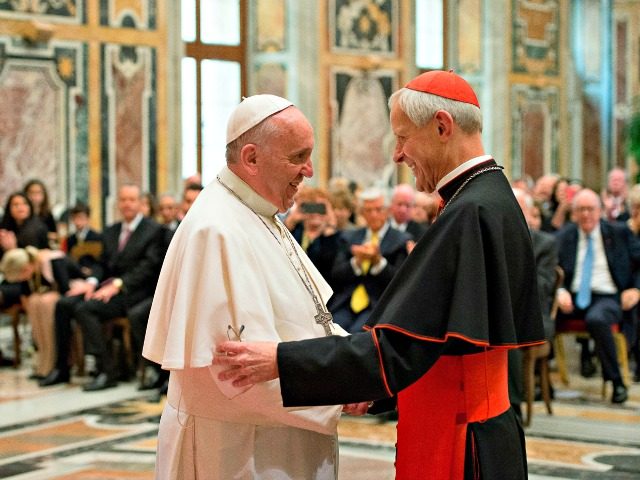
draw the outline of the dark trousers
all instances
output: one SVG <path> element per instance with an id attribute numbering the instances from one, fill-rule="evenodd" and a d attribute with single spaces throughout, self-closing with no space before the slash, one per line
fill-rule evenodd
<path id="1" fill-rule="evenodd" d="M 109 351 L 109 339 L 105 338 L 103 323 L 117 317 L 122 317 L 127 315 L 126 305 L 122 294 L 118 294 L 111 298 L 108 302 L 104 302 L 97 300 L 90 300 L 82 302 L 76 309 L 76 319 L 82 330 L 84 343 L 85 353 L 95 356 L 98 373 L 106 373 L 110 375 L 115 375 L 113 360 Z"/>
<path id="2" fill-rule="evenodd" d="M 76 309 L 83 301 L 83 295 L 68 297 L 64 296 L 59 299 L 55 307 L 55 324 L 54 322 L 57 355 L 56 362 L 56 368 L 63 372 L 69 372 L 69 357 L 71 345 L 72 333 L 72 321 L 75 316 Z"/>
<path id="3" fill-rule="evenodd" d="M 565 315 L 559 312 L 559 319 L 564 317 L 581 318 L 585 320 L 587 329 L 589 333 L 594 340 L 596 347 L 596 352 L 601 362 L 604 381 L 608 380 L 616 382 L 622 382 L 621 375 L 617 360 L 616 349 L 613 335 L 611 331 L 611 326 L 620 323 L 622 319 L 622 309 L 620 303 L 619 295 L 605 295 L 593 294 L 591 303 L 586 309 L 582 310 L 577 308 L 571 315 Z"/>
<path id="4" fill-rule="evenodd" d="M 146 329 L 151 308 L 153 298 L 150 297 L 128 309 L 128 316 L 130 324 L 134 356 L 135 361 L 142 361 L 146 363 L 141 357 Z"/>
<path id="5" fill-rule="evenodd" d="M 69 370 L 68 360 L 70 349 L 71 330 L 72 320 L 75 319 L 82 331 L 83 335 L 84 353 L 95 356 L 98 373 L 104 372 L 112 375 L 114 366 L 109 354 L 108 341 L 104 336 L 103 322 L 127 314 L 123 295 L 119 294 L 111 298 L 109 302 L 94 300 L 85 301 L 83 295 L 71 297 L 63 297 L 57 302 L 55 312 L 55 324 L 57 347 L 57 358 L 56 367 L 64 372 Z"/>

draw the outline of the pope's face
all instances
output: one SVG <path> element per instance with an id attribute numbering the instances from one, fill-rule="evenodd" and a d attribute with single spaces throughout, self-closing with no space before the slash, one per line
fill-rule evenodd
<path id="1" fill-rule="evenodd" d="M 305 177 L 312 177 L 313 173 L 311 154 L 314 144 L 314 140 L 312 127 L 304 116 L 298 109 L 290 107 L 277 114 L 273 121 L 277 122 L 279 127 L 277 133 L 271 136 L 265 145 L 257 145 L 258 164 L 258 172 L 261 184 L 259 193 L 277 207 L 280 212 L 285 212 L 293 205 L 295 196 Z"/>
<path id="2" fill-rule="evenodd" d="M 435 119 L 431 119 L 427 124 L 422 127 L 418 128 L 401 109 L 396 102 L 391 109 L 390 118 L 392 129 L 396 138 L 396 145 L 393 157 L 394 161 L 399 164 L 404 162 L 412 171 L 416 179 L 416 188 L 420 191 L 430 192 L 434 191 L 438 181 L 447 172 L 442 172 L 441 157 L 438 152 L 440 144 L 437 139 L 437 127 L 435 123 Z"/>

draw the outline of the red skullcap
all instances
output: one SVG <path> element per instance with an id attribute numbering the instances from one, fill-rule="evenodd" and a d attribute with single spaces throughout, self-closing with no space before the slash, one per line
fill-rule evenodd
<path id="1" fill-rule="evenodd" d="M 417 76 L 406 84 L 405 88 L 435 95 L 453 100 L 471 104 L 480 107 L 477 97 L 470 84 L 451 70 L 449 71 L 430 71 Z"/>

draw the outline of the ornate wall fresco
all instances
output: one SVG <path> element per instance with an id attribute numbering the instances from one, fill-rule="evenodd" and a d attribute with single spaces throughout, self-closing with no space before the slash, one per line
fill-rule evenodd
<path id="1" fill-rule="evenodd" d="M 331 50 L 336 53 L 363 54 L 370 54 L 375 53 L 381 55 L 396 56 L 398 45 L 398 0 L 329 0 L 330 40 Z"/>
<path id="2" fill-rule="evenodd" d="M 329 0 L 325 2 L 327 36 L 325 48 L 321 56 L 321 63 L 325 65 L 323 79 L 328 87 L 325 91 L 328 109 L 323 112 L 326 123 L 326 167 L 321 173 L 323 179 L 338 176 L 357 181 L 364 187 L 375 185 L 381 187 L 397 179 L 398 168 L 390 161 L 394 142 L 389 122 L 388 98 L 399 85 L 402 68 L 399 32 L 400 14 L 409 14 L 408 10 L 401 12 L 401 6 L 409 7 L 408 3 L 395 0 Z"/>
<path id="3" fill-rule="evenodd" d="M 0 21 L 0 109 L 0 202 L 4 201 L 8 192 L 21 186 L 35 170 L 48 187 L 50 196 L 61 210 L 80 200 L 91 204 L 93 224 L 99 229 L 114 220 L 114 197 L 119 185 L 125 182 L 136 182 L 145 190 L 155 191 L 166 188 L 167 174 L 173 171 L 166 164 L 168 146 L 167 89 L 169 60 L 165 0 L 0 0 L 0 18 L 10 18 L 5 22 Z M 41 28 L 36 39 L 27 41 L 34 28 Z"/>
<path id="4" fill-rule="evenodd" d="M 286 23 L 287 21 L 285 0 L 256 0 L 256 25 L 255 44 L 254 48 L 256 52 L 280 52 L 285 50 L 287 38 L 286 33 Z"/>
<path id="5" fill-rule="evenodd" d="M 459 6 L 454 12 L 457 22 L 456 29 L 457 51 L 459 73 L 476 73 L 481 70 L 482 62 L 482 36 L 483 32 L 482 25 L 482 0 L 459 0 Z"/>
<path id="6" fill-rule="evenodd" d="M 46 184 L 52 205 L 65 206 L 79 200 L 88 201 L 88 146 L 87 117 L 86 44 L 70 42 L 54 42 L 41 48 L 26 47 L 18 41 L 0 38 L 0 144 L 0 199 L 5 199 L 12 192 L 21 188 L 28 179 L 36 176 Z"/>
<path id="7" fill-rule="evenodd" d="M 86 0 L 0 0 L 0 17 L 22 19 L 26 18 L 67 23 L 85 23 L 86 19 Z"/>
<path id="8" fill-rule="evenodd" d="M 156 66 L 155 51 L 148 47 L 106 44 L 101 48 L 102 80 L 102 174 L 103 210 L 108 221 L 114 218 L 117 187 L 125 183 L 134 183 L 142 186 L 143 190 L 156 191 L 156 94 L 155 90 Z"/>
<path id="9" fill-rule="evenodd" d="M 100 0 L 100 24 L 105 26 L 152 30 L 156 29 L 156 0 Z"/>
<path id="10" fill-rule="evenodd" d="M 395 166 L 390 160 L 395 140 L 390 129 L 387 100 L 391 93 L 397 89 L 397 80 L 395 71 L 376 70 L 372 72 L 344 67 L 333 67 L 332 72 L 331 97 L 333 114 L 332 119 L 332 175 L 356 180 L 364 187 L 372 186 L 392 177 L 395 171 Z"/>
<path id="11" fill-rule="evenodd" d="M 512 0 L 512 68 L 515 73 L 543 73 L 547 75 L 559 75 L 559 51 L 560 23 L 560 8 L 558 0 Z"/>
<path id="12" fill-rule="evenodd" d="M 513 85 L 511 95 L 512 115 L 512 173 L 514 177 L 521 177 L 528 174 L 535 179 L 547 172 L 558 172 L 558 141 L 560 102 L 558 88 L 550 87 L 542 89 L 525 85 Z"/>

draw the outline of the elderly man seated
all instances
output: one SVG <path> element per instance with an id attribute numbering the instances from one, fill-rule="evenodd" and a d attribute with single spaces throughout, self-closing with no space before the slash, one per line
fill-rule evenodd
<path id="1" fill-rule="evenodd" d="M 623 311 L 631 308 L 637 303 L 640 296 L 640 277 L 633 267 L 640 259 L 640 244 L 624 224 L 610 223 L 603 220 L 600 199 L 596 193 L 588 188 L 577 193 L 573 200 L 572 211 L 576 223 L 570 223 L 557 233 L 559 253 L 559 263 L 565 273 L 564 289 L 558 291 L 559 321 L 565 318 L 584 318 L 588 330 L 596 345 L 596 350 L 602 366 L 603 380 L 613 382 L 612 403 L 624 403 L 628 397 L 627 388 L 623 381 L 617 358 L 611 326 L 622 321 Z M 583 349 L 582 364 L 591 361 L 588 355 Z"/>

